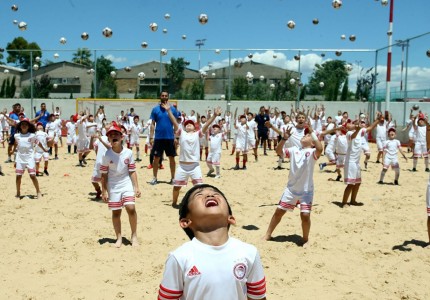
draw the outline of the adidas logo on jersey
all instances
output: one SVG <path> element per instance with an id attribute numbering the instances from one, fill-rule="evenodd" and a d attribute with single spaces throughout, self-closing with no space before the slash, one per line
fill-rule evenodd
<path id="1" fill-rule="evenodd" d="M 197 268 L 196 266 L 193 266 L 189 271 L 187 274 L 188 277 L 196 276 L 201 274 Z"/>

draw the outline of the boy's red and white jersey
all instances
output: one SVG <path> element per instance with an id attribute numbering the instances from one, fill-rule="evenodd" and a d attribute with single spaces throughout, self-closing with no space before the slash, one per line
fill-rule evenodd
<path id="1" fill-rule="evenodd" d="M 385 120 L 384 123 L 382 125 L 379 123 L 377 124 L 376 129 L 376 138 L 382 139 L 386 139 L 387 135 L 387 123 Z"/>
<path id="2" fill-rule="evenodd" d="M 219 133 L 217 134 L 213 134 L 209 136 L 209 140 L 210 150 L 211 153 L 221 153 L 222 147 L 222 143 L 224 135 L 223 133 Z"/>
<path id="3" fill-rule="evenodd" d="M 86 133 L 88 137 L 91 137 L 95 135 L 97 131 L 97 124 L 94 122 L 87 122 L 86 126 L 87 128 L 87 133 Z"/>
<path id="4" fill-rule="evenodd" d="M 67 133 L 68 136 L 75 136 L 76 134 L 76 124 L 73 122 L 70 121 L 66 123 Z"/>
<path id="5" fill-rule="evenodd" d="M 137 123 L 137 124 L 133 122 L 130 126 L 130 139 L 137 140 L 139 139 L 139 136 L 142 131 L 142 128 L 141 124 Z"/>
<path id="6" fill-rule="evenodd" d="M 36 131 L 35 136 L 38 142 L 38 144 L 42 145 L 44 149 L 48 149 L 48 147 L 47 142 L 49 138 L 47 133 L 43 131 Z M 35 151 L 39 153 L 44 153 L 43 149 L 37 145 L 35 148 Z"/>
<path id="7" fill-rule="evenodd" d="M 427 126 L 417 126 L 417 129 L 415 130 L 416 138 L 416 142 L 426 143 L 426 138 Z"/>
<path id="8" fill-rule="evenodd" d="M 87 138 L 86 131 L 86 120 L 82 121 L 82 119 L 78 119 L 76 123 L 78 130 L 78 138 L 81 139 L 85 139 Z"/>
<path id="9" fill-rule="evenodd" d="M 200 130 L 192 132 L 187 133 L 184 129 L 178 129 L 177 133 L 179 136 L 180 151 L 179 160 L 181 162 L 200 162 L 200 144 L 199 139 L 204 136 Z"/>
<path id="10" fill-rule="evenodd" d="M 38 142 L 36 138 L 34 133 L 28 133 L 24 134 L 20 133 L 18 133 L 14 135 L 14 136 L 17 147 L 16 162 L 19 163 L 28 163 L 29 161 L 34 159 L 34 147 Z"/>
<path id="11" fill-rule="evenodd" d="M 358 164 L 360 162 L 361 152 L 362 151 L 361 136 L 365 130 L 363 127 L 354 139 L 351 138 L 354 133 L 354 131 L 349 131 L 346 133 L 346 137 L 348 142 L 348 147 L 345 160 L 345 164 L 352 163 L 356 163 Z"/>
<path id="12" fill-rule="evenodd" d="M 402 146 L 401 145 L 400 141 L 396 139 L 391 139 L 393 140 L 388 140 L 384 142 L 384 148 L 385 155 L 386 157 L 391 159 L 393 158 L 397 158 L 398 149 Z"/>
<path id="13" fill-rule="evenodd" d="M 308 192 L 313 191 L 314 187 L 313 178 L 313 174 L 315 163 L 317 159 L 315 155 L 316 148 L 299 148 L 295 146 L 285 149 L 286 157 L 290 158 L 290 171 L 287 186 L 291 192 L 296 193 Z"/>
<path id="14" fill-rule="evenodd" d="M 301 148 L 301 140 L 304 136 L 305 130 L 305 128 L 299 128 L 295 127 L 293 128 L 292 129 L 290 133 L 292 133 L 291 134 L 288 140 L 289 141 L 291 145 L 296 147 Z"/>
<path id="15" fill-rule="evenodd" d="M 337 134 L 336 136 L 334 148 L 335 148 L 335 152 L 338 154 L 345 155 L 347 151 L 348 147 L 348 142 L 346 136 L 341 134 Z"/>
<path id="16" fill-rule="evenodd" d="M 202 243 L 195 238 L 191 241 L 184 244 L 171 253 L 168 258 L 166 264 L 162 282 L 160 285 L 158 300 L 185 299 L 229 299 L 246 300 L 248 297 L 254 299 L 261 299 L 265 297 L 266 289 L 266 285 L 265 278 L 258 251 L 254 246 L 230 237 L 228 241 L 223 245 L 219 246 L 212 246 Z"/>
<path id="17" fill-rule="evenodd" d="M 132 183 L 129 174 L 131 172 L 135 172 L 136 168 L 135 163 L 133 157 L 132 150 L 127 148 L 123 148 L 123 150 L 119 153 L 114 152 L 112 149 L 108 149 L 105 154 L 102 158 L 100 166 L 100 173 L 108 173 L 108 186 L 109 190 L 120 189 Z"/>
<path id="18" fill-rule="evenodd" d="M 54 137 L 54 136 L 57 131 L 57 126 L 55 121 L 51 122 L 48 122 L 45 127 L 45 130 L 49 137 Z"/>

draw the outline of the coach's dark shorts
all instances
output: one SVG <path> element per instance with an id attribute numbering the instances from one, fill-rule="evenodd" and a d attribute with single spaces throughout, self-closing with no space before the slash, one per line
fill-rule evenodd
<path id="1" fill-rule="evenodd" d="M 258 131 L 258 135 L 259 139 L 264 140 L 268 140 L 268 131 Z"/>
<path id="2" fill-rule="evenodd" d="M 12 134 L 9 136 L 9 140 L 8 144 L 12 146 L 13 144 L 14 146 L 15 142 L 14 134 Z"/>
<path id="3" fill-rule="evenodd" d="M 173 156 L 173 157 L 177 155 L 176 152 L 174 143 L 174 139 L 155 139 L 154 142 L 153 146 L 154 152 L 154 156 L 161 157 L 164 151 L 166 154 L 166 156 Z"/>

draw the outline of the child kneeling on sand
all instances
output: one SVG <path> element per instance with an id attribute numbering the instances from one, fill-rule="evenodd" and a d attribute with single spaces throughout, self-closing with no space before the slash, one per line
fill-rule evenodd
<path id="1" fill-rule="evenodd" d="M 258 250 L 253 246 L 228 236 L 228 231 L 231 224 L 235 224 L 235 219 L 232 214 L 231 208 L 224 194 L 216 187 L 206 184 L 192 186 L 182 200 L 181 207 L 179 211 L 179 223 L 191 240 L 169 254 L 159 291 L 158 300 L 173 299 L 236 299 L 240 300 L 253 299 L 266 299 L 266 284 Z"/>

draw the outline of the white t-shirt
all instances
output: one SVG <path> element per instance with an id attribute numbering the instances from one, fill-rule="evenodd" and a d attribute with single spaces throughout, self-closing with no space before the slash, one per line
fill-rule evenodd
<path id="1" fill-rule="evenodd" d="M 142 131 L 142 127 L 141 124 L 137 123 L 132 123 L 130 126 L 130 132 L 129 130 L 130 136 L 130 140 L 135 140 L 135 141 L 139 139 L 139 136 Z"/>
<path id="2" fill-rule="evenodd" d="M 176 133 L 179 137 L 180 150 L 179 161 L 182 162 L 200 162 L 200 145 L 199 138 L 204 137 L 200 130 L 192 132 L 187 132 L 182 129 L 178 129 Z"/>
<path id="3" fill-rule="evenodd" d="M 96 158 L 95 167 L 99 168 L 100 165 L 102 161 L 103 156 L 104 156 L 108 149 L 104 145 L 99 139 L 96 139 L 94 143 L 94 148 L 97 149 L 97 153 Z M 105 143 L 109 145 L 110 144 L 107 136 L 101 136 L 101 138 L 103 141 Z"/>
<path id="4" fill-rule="evenodd" d="M 416 138 L 416 142 L 425 143 L 426 143 L 426 137 L 427 127 L 425 126 L 417 126 L 417 129 L 415 130 Z"/>
<path id="5" fill-rule="evenodd" d="M 336 154 L 345 155 L 346 155 L 348 148 L 348 141 L 345 135 L 339 134 L 337 136 L 336 134 L 335 144 L 334 146 Z"/>
<path id="6" fill-rule="evenodd" d="M 56 133 L 58 136 L 57 130 L 57 126 L 56 121 L 52 121 L 54 122 L 48 122 L 45 127 L 45 130 L 49 137 L 52 138 L 53 138 Z"/>
<path id="7" fill-rule="evenodd" d="M 76 123 L 78 128 L 78 139 L 84 140 L 87 139 L 86 130 L 86 124 L 87 124 L 86 120 L 82 121 L 82 119 L 78 119 Z"/>
<path id="8" fill-rule="evenodd" d="M 97 125 L 97 129 L 101 129 L 102 127 L 103 119 L 105 118 L 105 114 L 103 113 L 98 113 L 96 116 L 95 120 Z"/>
<path id="9" fill-rule="evenodd" d="M 212 300 L 247 300 L 247 297 L 254 299 L 261 299 L 265 297 L 266 289 L 266 284 L 263 269 L 258 251 L 254 246 L 230 237 L 224 245 L 218 246 L 212 246 L 202 243 L 195 238 L 191 241 L 187 242 L 169 254 L 166 264 L 158 296 L 158 300 L 178 299 L 201 300 L 205 299 Z"/>
<path id="10" fill-rule="evenodd" d="M 315 155 L 316 148 L 306 148 L 302 149 L 295 146 L 285 149 L 286 157 L 290 157 L 290 171 L 287 186 L 289 190 L 294 193 L 300 194 L 304 192 L 312 192 L 314 188 L 313 180 L 313 176 L 314 166 L 317 159 Z"/>
<path id="11" fill-rule="evenodd" d="M 395 139 L 391 140 L 388 140 L 384 142 L 384 147 L 385 157 L 390 158 L 390 159 L 397 158 L 398 149 L 401 147 L 401 144 L 399 140 Z"/>
<path id="12" fill-rule="evenodd" d="M 360 160 L 360 156 L 362 148 L 361 147 L 361 139 L 360 135 L 363 133 L 359 132 L 356 137 L 356 138 L 353 139 L 351 138 L 354 133 L 354 131 L 348 131 L 346 135 L 347 141 L 348 141 L 348 145 L 347 154 L 345 160 L 345 164 L 352 163 L 354 163 L 359 164 Z M 364 129 L 359 130 L 362 131 L 366 129 Z"/>
<path id="13" fill-rule="evenodd" d="M 105 154 L 102 158 L 100 166 L 100 173 L 108 173 L 108 194 L 112 191 L 118 190 L 122 190 L 126 188 L 133 190 L 133 188 L 129 172 L 135 172 L 136 168 L 131 149 L 125 148 L 124 147 L 120 154 L 115 152 L 111 149 L 108 149 Z"/>
<path id="14" fill-rule="evenodd" d="M 37 140 L 39 145 L 38 144 L 35 148 L 35 151 L 38 153 L 44 153 L 43 149 L 38 145 L 44 146 L 43 147 L 44 149 L 48 149 L 48 147 L 47 143 L 49 138 L 47 133 L 43 131 L 36 131 L 35 136 Z"/>
<path id="15" fill-rule="evenodd" d="M 76 134 L 76 125 L 75 123 L 70 121 L 66 123 L 67 133 L 68 136 L 75 136 Z"/>
<path id="16" fill-rule="evenodd" d="M 377 139 L 386 140 L 387 134 L 387 123 L 385 120 L 384 123 L 382 125 L 379 123 L 377 124 L 376 129 L 376 137 Z"/>
<path id="17" fill-rule="evenodd" d="M 31 160 L 34 160 L 34 147 L 38 142 L 36 138 L 34 133 L 28 133 L 24 134 L 20 133 L 18 133 L 14 135 L 15 141 L 17 143 L 17 147 L 16 162 L 19 163 L 27 163 Z"/>
<path id="18" fill-rule="evenodd" d="M 220 154 L 222 149 L 222 143 L 224 134 L 220 132 L 221 133 L 215 134 L 213 134 L 209 136 L 209 140 L 210 152 L 213 153 Z"/>
<path id="19" fill-rule="evenodd" d="M 251 142 L 252 141 L 256 139 L 255 135 L 255 131 L 257 131 L 257 124 L 253 118 L 252 120 L 248 121 L 247 120 L 248 130 L 248 138 Z"/>
<path id="20" fill-rule="evenodd" d="M 292 127 L 290 138 L 289 136 L 288 142 L 293 146 L 298 147 L 296 148 L 301 148 L 301 140 L 304 136 L 305 128 L 300 128 L 294 127 L 293 129 Z"/>
<path id="21" fill-rule="evenodd" d="M 97 130 L 97 123 L 93 122 L 89 122 L 89 120 L 86 124 L 87 136 L 90 137 L 94 136 L 96 134 Z"/>

